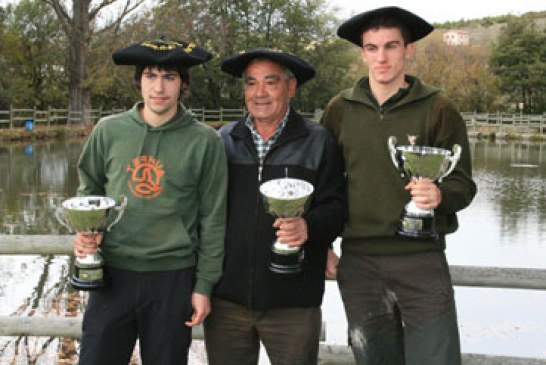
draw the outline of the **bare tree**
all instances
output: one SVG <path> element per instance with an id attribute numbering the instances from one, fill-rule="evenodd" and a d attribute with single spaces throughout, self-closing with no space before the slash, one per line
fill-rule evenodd
<path id="1" fill-rule="evenodd" d="M 69 76 L 70 98 L 69 108 L 73 119 L 82 120 L 87 124 L 91 120 L 84 114 L 84 110 L 91 108 L 91 97 L 88 85 L 86 61 L 90 51 L 91 40 L 95 31 L 93 26 L 100 11 L 110 6 L 117 8 L 117 13 L 109 23 L 103 25 L 101 29 L 119 29 L 121 22 L 134 10 L 146 0 L 101 0 L 94 3 L 92 0 L 73 0 L 71 12 L 65 5 L 66 1 L 58 0 L 42 0 L 53 8 L 68 39 L 68 62 L 67 66 Z"/>

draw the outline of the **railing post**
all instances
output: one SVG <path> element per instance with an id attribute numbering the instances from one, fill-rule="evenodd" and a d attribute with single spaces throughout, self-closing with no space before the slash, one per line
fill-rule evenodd
<path id="1" fill-rule="evenodd" d="M 12 129 L 13 127 L 13 107 L 11 103 L 10 105 L 10 110 L 9 125 L 9 129 Z"/>

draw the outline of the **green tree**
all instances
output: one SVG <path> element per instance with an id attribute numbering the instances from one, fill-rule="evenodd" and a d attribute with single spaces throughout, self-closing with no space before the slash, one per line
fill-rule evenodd
<path id="1" fill-rule="evenodd" d="M 523 104 L 525 113 L 542 113 L 546 111 L 546 28 L 540 30 L 531 17 L 523 16 L 521 17 L 510 17 L 505 28 L 500 35 L 498 41 L 491 54 L 490 62 L 493 70 L 500 80 L 501 90 L 506 94 L 511 105 Z"/>
<path id="2" fill-rule="evenodd" d="M 9 97 L 8 93 L 9 81 L 7 77 L 8 73 L 8 67 L 7 62 L 4 55 L 6 54 L 4 45 L 6 37 L 5 30 L 5 9 L 0 5 L 0 109 L 6 109 L 9 105 Z"/>
<path id="3" fill-rule="evenodd" d="M 102 0 L 98 1 L 88 0 L 72 0 L 72 7 L 69 8 L 67 2 L 59 0 L 40 0 L 44 3 L 48 4 L 54 11 L 67 39 L 66 46 L 68 55 L 66 65 L 69 78 L 69 88 L 70 98 L 69 109 L 76 115 L 83 117 L 87 123 L 83 110 L 91 108 L 91 88 L 90 83 L 94 81 L 88 78 L 89 66 L 88 62 L 91 51 L 91 38 L 101 29 L 118 28 L 121 23 L 130 13 L 141 5 L 144 0 L 125 0 L 121 2 L 114 0 Z M 113 5 L 120 5 L 118 14 L 112 20 L 105 20 L 106 24 L 99 24 L 98 19 L 101 11 L 109 7 L 111 11 Z"/>
<path id="4" fill-rule="evenodd" d="M 9 94 L 7 102 L 13 106 L 22 107 L 36 106 L 42 108 L 65 105 L 67 95 L 66 88 L 66 79 L 64 73 L 64 59 L 58 44 L 60 29 L 53 13 L 48 7 L 39 2 L 28 0 L 23 0 L 15 4 L 9 5 L 6 9 L 6 27 L 2 42 L 4 49 L 3 56 L 6 69 L 10 76 L 7 87 Z"/>
<path id="5" fill-rule="evenodd" d="M 352 75 L 347 73 L 349 63 L 353 58 L 347 56 L 350 48 L 344 42 L 334 39 L 336 19 L 328 15 L 325 0 L 234 0 L 230 1 L 218 0 L 166 0 L 160 2 L 147 13 L 125 24 L 116 46 L 120 47 L 132 42 L 140 41 L 146 38 L 162 35 L 168 38 L 176 38 L 191 41 L 204 46 L 213 53 L 214 58 L 203 66 L 192 69 L 192 85 L 188 105 L 197 108 L 203 107 L 212 108 L 225 107 L 238 108 L 243 106 L 242 89 L 242 81 L 220 72 L 220 62 L 225 57 L 245 49 L 257 47 L 272 47 L 295 53 L 310 62 L 317 70 L 317 77 L 300 89 L 294 103 L 300 110 L 311 110 L 323 107 L 331 97 L 341 89 L 347 87 L 352 81 Z"/>

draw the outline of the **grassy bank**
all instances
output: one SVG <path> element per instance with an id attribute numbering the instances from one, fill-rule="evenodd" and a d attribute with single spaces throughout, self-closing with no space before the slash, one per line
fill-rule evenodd
<path id="1" fill-rule="evenodd" d="M 472 130 L 468 130 L 468 134 L 470 138 L 482 139 L 493 140 L 507 140 L 539 142 L 546 142 L 546 134 L 542 133 L 533 132 L 526 132 L 506 131 L 502 130 L 482 129 L 476 129 Z"/>
<path id="2" fill-rule="evenodd" d="M 75 138 L 83 138 L 88 136 L 94 125 L 74 125 L 72 126 L 61 126 L 39 127 L 30 131 L 24 128 L 0 129 L 0 141 L 4 141 L 8 142 L 12 141 L 17 142 L 55 140 L 61 140 Z M 469 128 L 468 133 L 470 138 L 497 140 L 521 140 L 537 142 L 546 142 L 546 134 L 542 133 L 533 133 L 509 131 L 501 131 L 490 128 Z M 218 130 L 225 123 L 219 122 L 208 122 L 207 124 Z"/>
<path id="3" fill-rule="evenodd" d="M 88 136 L 93 127 L 92 125 L 86 126 L 79 125 L 75 126 L 61 126 L 39 127 L 32 130 L 28 130 L 24 128 L 0 129 L 0 141 L 32 141 L 55 140 L 60 140 L 72 138 L 84 137 Z"/>

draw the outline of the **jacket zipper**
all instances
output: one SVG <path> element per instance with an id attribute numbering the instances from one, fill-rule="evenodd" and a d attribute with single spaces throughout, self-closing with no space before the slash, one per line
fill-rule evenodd
<path id="1" fill-rule="evenodd" d="M 256 195 L 256 207 L 255 216 L 257 220 L 255 226 L 258 226 L 260 213 L 259 210 L 261 195 L 259 188 L 262 182 L 263 176 L 263 171 L 264 163 L 267 157 L 275 147 L 276 144 L 270 147 L 270 148 L 262 160 L 256 154 L 255 156 L 258 161 L 258 173 L 257 177 L 258 191 Z M 256 251 L 254 244 L 251 248 L 251 274 L 249 277 L 249 287 L 248 306 L 251 310 L 253 307 L 253 302 L 254 280 Z M 260 239 L 259 232 L 256 229 L 255 243 L 259 245 Z"/>
<path id="2" fill-rule="evenodd" d="M 251 272 L 249 276 L 248 285 L 249 285 L 248 298 L 248 308 L 252 309 L 253 307 L 254 278 L 256 261 L 256 249 L 254 245 L 251 245 L 250 250 L 250 268 Z M 259 158 L 252 148 L 250 150 L 254 155 L 258 161 L 258 169 L 257 182 L 258 190 L 256 196 L 256 202 L 255 207 L 256 210 L 254 215 L 256 218 L 255 226 L 257 227 L 259 222 L 259 201 L 261 198 L 260 194 L 259 189 L 262 179 L 263 161 L 259 159 Z M 259 241 L 259 233 L 256 229 L 254 242 L 256 245 Z"/>

